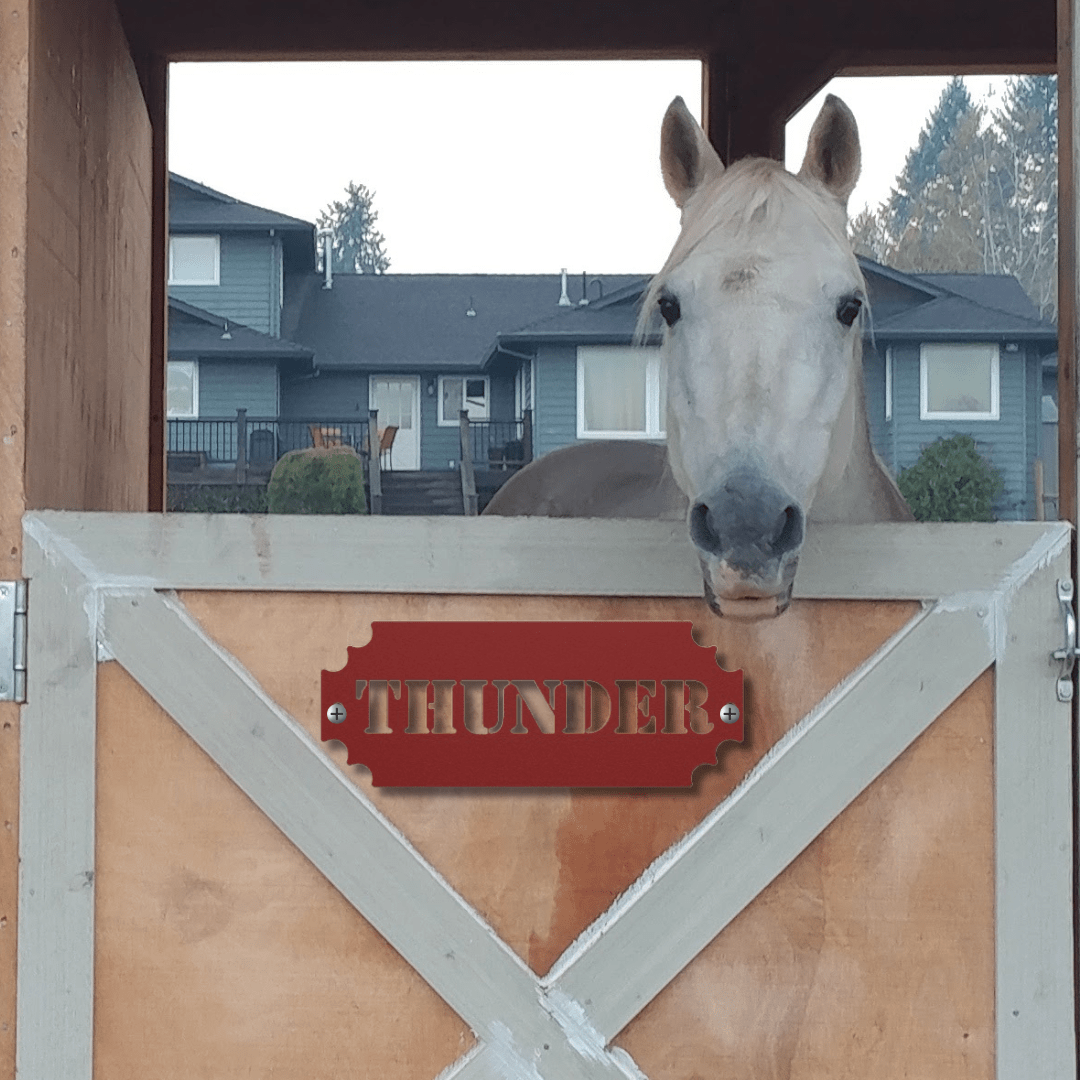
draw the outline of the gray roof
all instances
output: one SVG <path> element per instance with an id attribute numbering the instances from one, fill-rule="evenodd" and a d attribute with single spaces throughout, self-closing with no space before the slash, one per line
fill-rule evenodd
<path id="1" fill-rule="evenodd" d="M 282 333 L 313 348 L 319 368 L 362 368 L 369 371 L 482 371 L 501 333 L 531 323 L 546 312 L 568 311 L 557 307 L 562 285 L 560 275 L 372 274 L 334 274 L 332 289 L 324 289 L 322 279 L 315 275 L 287 279 Z M 639 274 L 602 277 L 606 294 L 643 280 Z M 570 297 L 580 299 L 580 280 L 570 279 Z M 589 279 L 594 294 L 599 290 Z"/>
<path id="2" fill-rule="evenodd" d="M 199 359 L 236 360 L 265 359 L 280 361 L 299 361 L 309 366 L 313 355 L 312 350 L 288 340 L 272 337 L 177 299 L 169 297 L 168 354 L 170 359 Z"/>
<path id="3" fill-rule="evenodd" d="M 248 233 L 267 233 L 271 230 L 280 235 L 286 254 L 288 268 L 297 272 L 314 270 L 316 264 L 315 255 L 316 231 L 312 223 L 247 203 L 174 173 L 170 173 L 169 214 L 169 232 L 180 234 L 237 232 Z"/>

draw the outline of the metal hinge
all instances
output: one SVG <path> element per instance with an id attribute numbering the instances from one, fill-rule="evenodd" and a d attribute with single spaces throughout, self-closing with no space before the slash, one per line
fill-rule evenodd
<path id="1" fill-rule="evenodd" d="M 0 581 L 0 701 L 24 702 L 26 698 L 27 595 L 27 582 L 23 580 L 10 581 Z"/>
<path id="2" fill-rule="evenodd" d="M 1074 585 L 1072 579 L 1058 579 L 1057 584 L 1057 594 L 1064 626 L 1065 637 L 1063 647 L 1052 652 L 1052 658 L 1060 662 L 1061 667 L 1057 681 L 1057 699 L 1062 702 L 1071 702 L 1073 698 L 1073 672 L 1076 660 L 1080 652 L 1077 641 L 1077 618 L 1073 609 Z"/>

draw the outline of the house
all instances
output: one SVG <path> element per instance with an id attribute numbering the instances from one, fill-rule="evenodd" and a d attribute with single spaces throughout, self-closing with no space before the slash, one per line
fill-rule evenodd
<path id="1" fill-rule="evenodd" d="M 321 432 L 362 449 L 373 409 L 380 427 L 397 429 L 384 463 L 394 482 L 443 480 L 458 507 L 464 443 L 483 502 L 523 462 L 575 442 L 603 439 L 664 439 L 664 386 L 656 335 L 639 346 L 633 340 L 647 275 L 325 275 L 316 272 L 314 226 L 236 200 L 175 176 L 171 185 L 169 400 L 170 479 L 265 479 L 274 460 L 288 449 L 319 442 Z M 1005 489 L 994 510 L 1000 518 L 1032 518 L 1036 514 L 1034 466 L 1041 452 L 1044 371 L 1055 361 L 1056 336 L 1012 277 L 968 274 L 909 274 L 860 258 L 873 312 L 864 347 L 865 386 L 872 436 L 878 452 L 894 474 L 914 463 L 925 446 L 942 436 L 966 431 L 1004 476 Z"/>

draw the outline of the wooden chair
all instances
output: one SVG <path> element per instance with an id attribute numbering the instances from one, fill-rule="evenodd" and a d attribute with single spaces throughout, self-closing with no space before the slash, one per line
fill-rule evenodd
<path id="1" fill-rule="evenodd" d="M 398 427 L 393 425 L 390 425 L 380 430 L 379 435 L 379 444 L 380 466 L 388 470 L 391 466 L 391 460 L 392 448 Z"/>
<path id="2" fill-rule="evenodd" d="M 341 427 L 335 427 L 311 424 L 309 428 L 314 448 L 326 448 L 343 445 Z"/>

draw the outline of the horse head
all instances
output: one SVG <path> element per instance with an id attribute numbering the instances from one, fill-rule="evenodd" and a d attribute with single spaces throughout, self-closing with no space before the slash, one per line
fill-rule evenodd
<path id="1" fill-rule="evenodd" d="M 864 281 L 846 236 L 846 203 L 860 172 L 860 152 L 856 122 L 845 104 L 830 95 L 813 126 L 805 159 L 796 177 L 771 160 L 749 158 L 726 168 L 679 97 L 669 107 L 662 126 L 661 163 L 665 186 L 682 212 L 682 230 L 666 263 L 647 291 L 642 324 L 658 311 L 663 321 L 668 453 L 673 476 L 688 500 L 688 528 L 703 569 L 706 597 L 721 614 L 757 615 L 781 612 L 789 602 L 807 520 L 858 520 L 845 511 L 845 489 L 866 485 L 859 468 L 878 469 L 869 441 L 862 398 L 861 341 L 866 299 Z M 865 521 L 884 516 L 869 508 Z"/>

